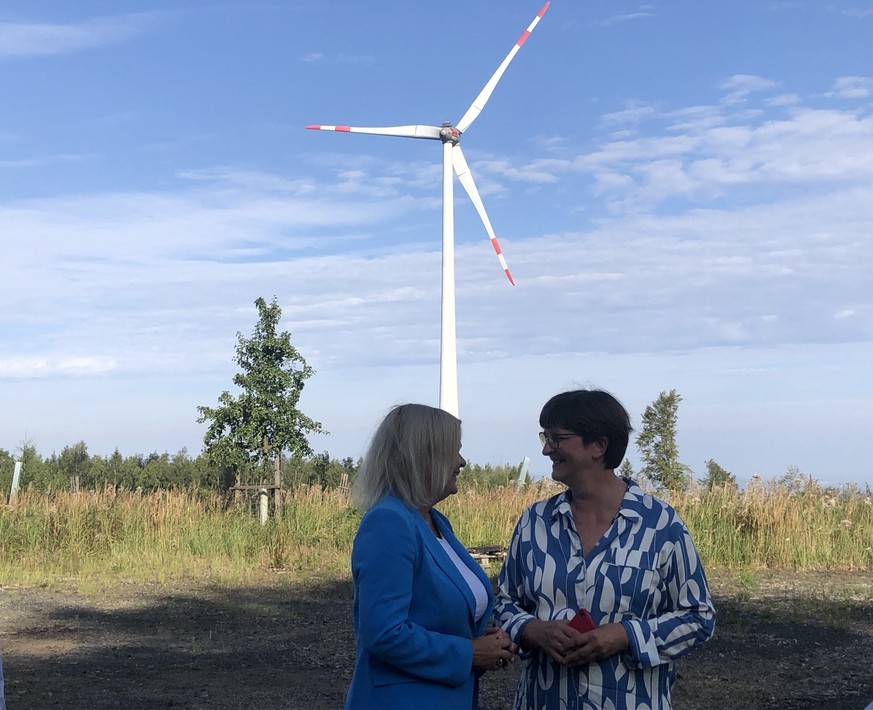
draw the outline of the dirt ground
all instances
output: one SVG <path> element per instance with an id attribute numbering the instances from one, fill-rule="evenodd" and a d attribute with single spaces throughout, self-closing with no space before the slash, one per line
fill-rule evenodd
<path id="1" fill-rule="evenodd" d="M 180 708 L 230 710 L 255 708 L 340 709 L 353 664 L 354 642 L 350 622 L 351 585 L 344 579 L 300 584 L 284 574 L 245 589 L 123 585 L 81 592 L 40 588 L 0 588 L 0 627 L 8 710 Z M 873 576 L 869 574 L 787 574 L 747 573 L 740 575 L 710 575 L 718 611 L 715 639 L 680 661 L 673 703 L 678 710 L 709 710 L 725 708 L 834 709 L 862 710 L 873 698 Z M 488 674 L 483 678 L 482 710 L 509 709 L 520 663 L 506 671 Z"/>

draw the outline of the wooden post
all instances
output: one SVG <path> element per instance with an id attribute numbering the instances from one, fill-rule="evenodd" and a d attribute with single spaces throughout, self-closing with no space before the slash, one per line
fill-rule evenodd
<path id="1" fill-rule="evenodd" d="M 240 502 L 241 493 L 240 489 L 241 483 L 241 477 L 238 469 L 236 469 L 234 474 L 235 480 L 235 484 L 233 488 L 233 501 L 237 506 Z"/>
<path id="2" fill-rule="evenodd" d="M 259 497 L 259 519 L 262 526 L 265 525 L 268 519 L 268 510 L 269 500 L 266 488 L 261 488 L 258 493 Z"/>
<path id="3" fill-rule="evenodd" d="M 278 520 L 282 514 L 282 484 L 281 461 L 281 450 L 276 453 L 274 461 L 274 515 Z"/>

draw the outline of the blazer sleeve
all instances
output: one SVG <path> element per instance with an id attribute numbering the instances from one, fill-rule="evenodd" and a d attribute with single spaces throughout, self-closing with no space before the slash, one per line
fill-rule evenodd
<path id="1" fill-rule="evenodd" d="M 410 615 L 415 572 L 423 552 L 416 538 L 414 522 L 397 510 L 377 506 L 364 515 L 355 540 L 352 557 L 352 569 L 356 585 L 357 605 L 357 642 L 369 653 L 380 660 L 416 677 L 452 685 L 461 685 L 469 680 L 472 666 L 473 651 L 470 639 L 430 630 L 412 621 Z"/>

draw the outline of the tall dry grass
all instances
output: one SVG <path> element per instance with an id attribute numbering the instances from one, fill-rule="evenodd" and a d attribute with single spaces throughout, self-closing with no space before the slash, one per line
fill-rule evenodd
<path id="1" fill-rule="evenodd" d="M 152 581 L 161 583 L 173 579 L 204 579 L 242 582 L 267 570 L 279 568 L 308 573 L 345 570 L 350 547 L 359 518 L 349 509 L 344 495 L 312 487 L 288 492 L 285 497 L 285 513 L 281 520 L 262 526 L 248 506 L 227 506 L 225 497 L 186 491 L 160 491 L 146 494 L 115 490 L 51 493 L 23 492 L 14 508 L 0 509 L 0 583 L 42 584 L 71 579 Z"/>
<path id="2" fill-rule="evenodd" d="M 814 569 L 873 570 L 873 496 L 851 489 L 841 491 L 820 489 L 815 486 L 797 491 L 773 481 L 753 483 L 744 491 L 718 489 L 704 493 L 673 494 L 670 501 L 687 523 L 703 560 L 709 565 L 724 567 L 762 567 L 805 570 Z"/>
<path id="3" fill-rule="evenodd" d="M 0 508 L 0 584 L 51 584 L 68 579 L 119 580 L 164 582 L 179 579 L 240 582 L 280 569 L 297 575 L 348 574 L 350 549 L 361 516 L 351 510 L 344 493 L 313 487 L 300 487 L 285 493 L 283 516 L 262 526 L 250 506 L 227 506 L 225 498 L 186 491 L 160 491 L 148 494 L 109 490 L 74 493 L 22 493 L 15 508 Z M 873 570 L 873 497 L 859 491 L 795 491 L 776 484 L 760 484 L 742 492 L 726 490 L 672 494 L 670 501 L 686 521 L 707 567 L 750 568 Z M 486 488 L 467 486 L 438 506 L 451 518 L 457 535 L 468 546 L 505 545 L 523 508 L 561 489 L 547 481 L 526 487 Z"/>

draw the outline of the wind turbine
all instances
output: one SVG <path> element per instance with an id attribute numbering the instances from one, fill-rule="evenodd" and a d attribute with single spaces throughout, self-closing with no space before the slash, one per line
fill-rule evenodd
<path id="1" fill-rule="evenodd" d="M 482 111 L 506 69 L 551 4 L 547 1 L 513 47 L 472 104 L 454 127 L 448 121 L 439 126 L 413 125 L 386 127 L 365 127 L 314 125 L 306 126 L 311 130 L 331 131 L 438 140 L 443 143 L 442 200 L 442 257 L 441 312 L 440 391 L 439 407 L 457 417 L 459 409 L 458 402 L 454 255 L 453 171 L 466 191 L 481 218 L 499 261 L 511 285 L 515 283 L 508 267 L 460 146 L 461 135 L 466 132 Z"/>

